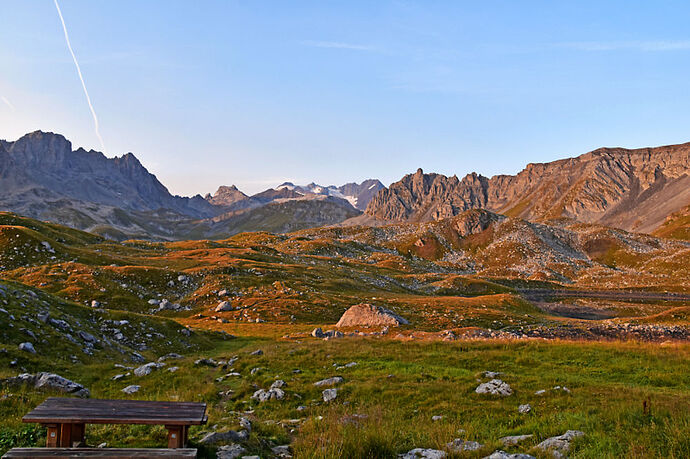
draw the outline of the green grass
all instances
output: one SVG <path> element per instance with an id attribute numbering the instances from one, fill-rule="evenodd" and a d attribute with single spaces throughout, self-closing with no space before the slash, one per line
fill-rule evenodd
<path id="1" fill-rule="evenodd" d="M 219 343 L 214 350 L 202 355 L 222 358 L 241 356 L 233 368 L 243 376 L 216 381 L 226 370 L 193 366 L 194 355 L 168 364 L 181 367 L 177 373 L 159 371 L 143 378 L 130 377 L 114 383 L 110 378 L 121 371 L 108 364 L 66 366 L 55 369 L 92 389 L 93 397 L 122 398 L 121 387 L 136 383 L 143 387 L 135 398 L 146 399 L 203 401 L 209 404 L 209 425 L 237 429 L 237 413 L 252 409 L 255 428 L 248 444 L 250 452 L 267 455 L 269 446 L 291 442 L 297 457 L 344 458 L 392 457 L 414 447 L 440 447 L 458 436 L 457 429 L 465 429 L 467 438 L 487 445 L 483 450 L 465 457 L 483 457 L 501 446 L 497 439 L 505 435 L 534 434 L 534 439 L 510 451 L 526 451 L 543 439 L 575 428 L 587 434 L 575 443 L 571 457 L 611 458 L 628 457 L 682 458 L 690 456 L 690 371 L 690 346 L 659 347 L 654 345 L 520 342 L 444 342 L 422 343 L 367 339 L 293 342 L 262 338 L 247 337 Z M 86 438 L 92 445 L 105 441 L 111 446 L 159 446 L 164 444 L 164 430 L 159 427 L 89 427 Z M 0 404 L 6 430 L 3 439 L 21 432 L 20 417 L 43 399 L 45 395 L 23 390 Z M 516 393 L 506 398 L 481 396 L 473 392 L 485 370 L 500 371 Z M 248 400 L 256 388 L 267 388 L 276 376 L 288 382 L 286 400 L 258 404 Z M 321 389 L 314 387 L 312 382 L 338 374 L 345 378 L 336 401 L 327 405 L 320 402 Z M 533 392 L 557 385 L 569 387 L 571 394 L 553 391 L 541 397 Z M 297 418 L 303 420 L 295 430 L 272 423 Z M 528 415 L 517 414 L 517 406 L 529 402 L 534 409 Z M 356 414 L 368 416 L 354 423 L 344 423 L 342 418 Z M 333 365 L 357 361 L 356 366 L 337 371 Z M 641 411 L 644 399 L 651 403 L 651 415 Z M 192 439 L 200 439 L 203 428 L 193 428 Z M 250 356 L 249 351 L 259 348 L 265 351 L 263 356 Z M 223 400 L 217 392 L 233 390 L 231 397 Z M 250 376 L 251 368 L 264 367 L 262 372 Z M 441 422 L 431 422 L 432 415 L 445 416 Z M 301 404 L 309 407 L 304 413 L 296 410 Z"/>

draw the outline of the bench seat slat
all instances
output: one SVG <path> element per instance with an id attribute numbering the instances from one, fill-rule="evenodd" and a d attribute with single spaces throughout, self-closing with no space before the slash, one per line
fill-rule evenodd
<path id="1" fill-rule="evenodd" d="M 113 459 L 159 457 L 171 459 L 188 459 L 197 457 L 197 450 L 189 448 L 181 449 L 130 449 L 108 448 L 13 448 L 1 457 L 4 458 L 78 458 L 101 457 Z"/>
<path id="2" fill-rule="evenodd" d="M 114 400 L 57 398 L 53 397 L 47 399 L 40 405 L 23 417 L 23 422 L 50 423 L 112 423 L 145 424 L 190 425 L 199 425 L 204 423 L 206 407 L 206 403 L 184 402 L 167 402 L 135 400 Z"/>

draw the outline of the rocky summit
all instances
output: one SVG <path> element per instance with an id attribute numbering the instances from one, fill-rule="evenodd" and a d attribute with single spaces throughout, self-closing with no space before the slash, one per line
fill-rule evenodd
<path id="1" fill-rule="evenodd" d="M 456 215 L 468 209 L 483 208 L 502 214 L 538 221 L 566 218 L 589 223 L 596 223 L 637 232 L 651 232 L 660 227 L 670 215 L 687 206 L 690 201 L 690 144 L 684 144 L 631 150 L 620 148 L 601 148 L 577 157 L 546 163 L 530 164 L 516 175 L 500 175 L 489 178 L 473 173 L 460 179 L 456 176 L 448 177 L 438 174 L 426 174 L 420 169 L 379 192 L 365 209 L 368 216 L 387 221 L 402 221 L 419 222 L 439 220 Z"/>

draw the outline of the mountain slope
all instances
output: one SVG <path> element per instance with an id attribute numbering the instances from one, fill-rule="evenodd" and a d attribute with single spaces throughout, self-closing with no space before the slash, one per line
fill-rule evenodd
<path id="1" fill-rule="evenodd" d="M 377 194 L 366 209 L 366 214 L 379 219 L 399 221 L 433 221 L 456 215 L 468 209 L 483 208 L 507 215 L 538 221 L 564 217 L 586 222 L 592 222 L 640 232 L 650 232 L 663 223 L 667 216 L 690 203 L 690 143 L 662 147 L 631 150 L 620 148 L 602 148 L 578 157 L 540 164 L 530 164 L 516 176 L 502 175 L 489 178 L 473 173 L 460 180 L 455 176 L 449 177 L 438 174 L 424 174 L 421 169 L 409 175 Z"/>

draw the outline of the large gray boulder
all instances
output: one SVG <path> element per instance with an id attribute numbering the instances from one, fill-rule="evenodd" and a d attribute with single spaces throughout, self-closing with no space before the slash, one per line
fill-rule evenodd
<path id="1" fill-rule="evenodd" d="M 336 377 L 333 377 L 321 380 L 314 383 L 314 386 L 321 387 L 333 386 L 341 383 L 344 382 L 344 378 L 343 378 L 339 376 L 334 376 Z"/>
<path id="2" fill-rule="evenodd" d="M 484 383 L 480 384 L 475 390 L 476 393 L 481 394 L 487 394 L 504 396 L 508 396 L 513 393 L 512 389 L 509 384 L 499 379 L 492 379 L 491 381 Z"/>
<path id="3" fill-rule="evenodd" d="M 484 459 L 536 459 L 535 457 L 527 454 L 519 453 L 508 453 L 501 450 L 497 450 L 490 455 L 483 458 Z"/>
<path id="4" fill-rule="evenodd" d="M 399 459 L 442 459 L 446 457 L 446 452 L 439 450 L 423 448 L 414 448 L 406 453 L 397 455 Z"/>
<path id="5" fill-rule="evenodd" d="M 240 445 L 236 444 L 222 446 L 217 450 L 216 457 L 218 459 L 236 459 L 244 456 L 246 449 Z"/>
<path id="6" fill-rule="evenodd" d="M 225 432 L 210 432 L 203 437 L 199 442 L 202 444 L 215 444 L 233 442 L 242 442 L 246 441 L 249 437 L 249 433 L 245 430 L 239 431 L 230 430 Z"/>
<path id="7" fill-rule="evenodd" d="M 32 343 L 28 342 L 24 342 L 19 344 L 19 348 L 20 350 L 34 354 L 38 353 L 37 352 L 34 347 Z"/>
<path id="8" fill-rule="evenodd" d="M 253 400 L 261 402 L 264 402 L 272 400 L 281 400 L 285 397 L 285 393 L 282 389 L 278 388 L 271 388 L 267 390 L 262 389 L 255 391 L 251 398 Z"/>
<path id="9" fill-rule="evenodd" d="M 362 303 L 350 307 L 342 316 L 335 327 L 349 327 L 358 326 L 373 327 L 396 326 L 410 324 L 407 320 L 387 309 L 367 303 Z"/>
<path id="10" fill-rule="evenodd" d="M 558 459 L 565 457 L 565 454 L 569 451 L 572 440 L 578 437 L 585 436 L 584 432 L 575 430 L 568 430 L 567 432 L 559 436 L 547 438 L 535 447 L 543 451 L 549 451 L 552 455 Z"/>
<path id="11" fill-rule="evenodd" d="M 139 377 L 148 375 L 154 371 L 166 365 L 161 362 L 150 362 L 135 369 L 134 374 Z"/>
<path id="12" fill-rule="evenodd" d="M 74 382 L 54 373 L 42 372 L 34 374 L 27 373 L 21 374 L 16 377 L 7 379 L 4 382 L 9 385 L 24 385 L 31 386 L 38 389 L 53 391 L 85 398 L 90 397 L 90 391 L 80 384 Z"/>

